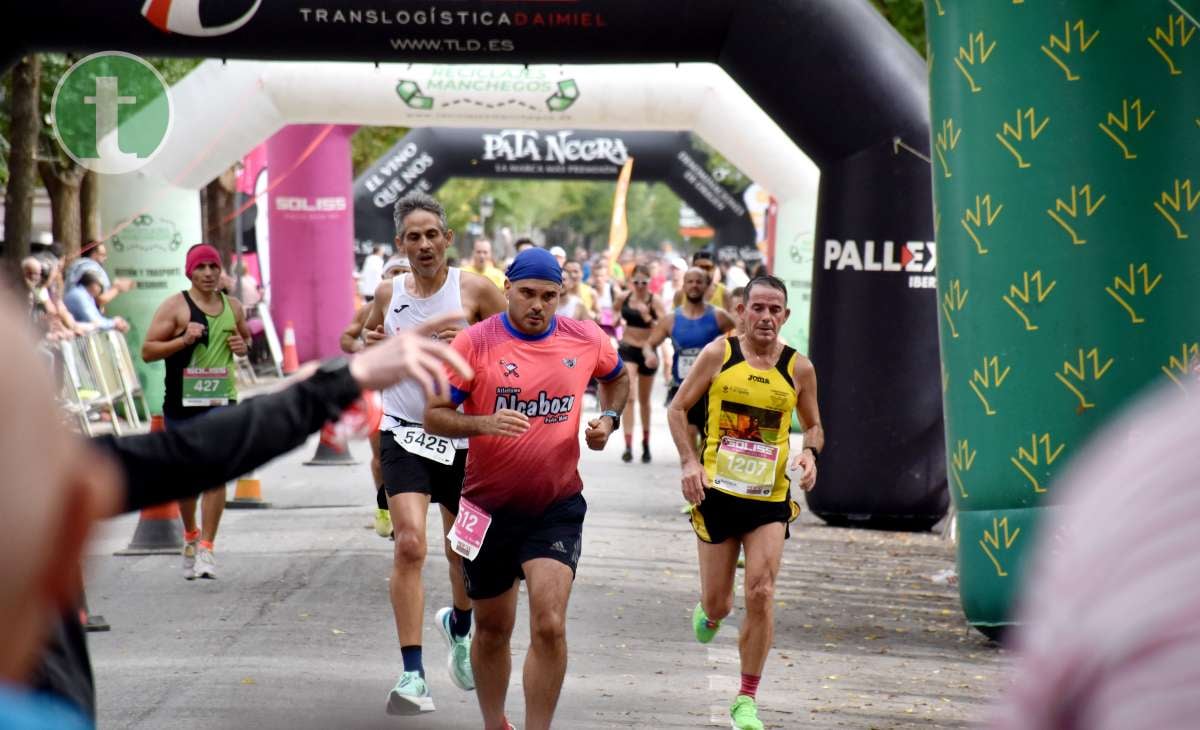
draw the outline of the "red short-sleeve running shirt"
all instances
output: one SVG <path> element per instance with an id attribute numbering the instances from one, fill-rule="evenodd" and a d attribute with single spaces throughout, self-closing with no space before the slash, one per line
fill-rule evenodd
<path id="1" fill-rule="evenodd" d="M 504 312 L 459 332 L 452 345 L 475 370 L 474 380 L 465 383 L 455 372 L 450 375 L 453 397 L 467 415 L 488 415 L 505 408 L 521 412 L 529 417 L 530 427 L 521 437 L 473 436 L 470 440 L 463 496 L 485 510 L 536 512 L 583 489 L 578 469 L 583 394 L 591 376 L 607 382 L 623 375 L 623 365 L 608 336 L 593 322 L 556 317 L 545 334 L 529 336 L 513 327 Z"/>

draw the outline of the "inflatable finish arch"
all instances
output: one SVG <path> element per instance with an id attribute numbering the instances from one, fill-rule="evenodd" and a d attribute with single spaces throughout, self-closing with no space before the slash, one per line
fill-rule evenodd
<path id="1" fill-rule="evenodd" d="M 498 63 L 577 62 L 718 62 L 819 166 L 821 175 L 815 236 L 821 258 L 815 267 L 810 354 L 816 364 L 828 439 L 822 462 L 823 488 L 808 495 L 811 509 L 829 518 L 898 521 L 929 524 L 939 519 L 947 504 L 934 289 L 928 286 L 933 268 L 926 68 L 918 56 L 865 0 L 662 0 L 648 4 L 623 0 L 581 0 L 559 10 L 533 0 L 494 3 L 464 0 L 449 8 L 406 0 L 349 0 L 309 4 L 241 2 L 238 6 L 218 4 L 207 20 L 201 0 L 117 0 L 100 4 L 45 0 L 20 5 L 25 23 L 8 17 L 11 7 L 0 12 L 8 53 L 57 49 L 94 50 L 98 40 L 134 53 L 222 57 Z M 547 106 L 565 108 L 575 93 L 569 84 L 559 87 Z M 787 257 L 803 260 L 799 228 L 796 241 L 782 241 Z M 709 107 L 703 116 L 718 122 L 736 108 Z M 776 186 L 746 164 L 736 164 L 771 190 Z M 405 86 L 401 97 L 420 105 L 424 96 Z M 198 20 L 171 8 L 200 7 Z M 716 145 L 720 137 L 695 130 Z M 224 25 L 224 35 L 202 35 Z"/>
<path id="2" fill-rule="evenodd" d="M 715 230 L 716 245 L 754 248 L 755 229 L 745 205 L 707 172 L 707 156 L 692 143 L 690 134 L 683 132 L 633 132 L 576 130 L 540 131 L 520 129 L 414 129 L 354 181 L 355 240 L 391 243 L 395 235 L 392 209 L 394 202 L 412 189 L 433 193 L 452 177 L 560 180 L 615 180 L 627 158 L 634 158 L 633 181 L 662 181 Z"/>

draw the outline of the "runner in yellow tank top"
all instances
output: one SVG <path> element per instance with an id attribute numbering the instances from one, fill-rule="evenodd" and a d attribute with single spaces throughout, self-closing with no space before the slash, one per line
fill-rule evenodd
<path id="1" fill-rule="evenodd" d="M 710 642 L 733 606 L 734 581 L 739 552 L 745 550 L 745 614 L 739 639 L 742 683 L 729 714 L 734 730 L 761 730 L 763 725 L 757 716 L 756 691 L 773 637 L 774 586 L 788 529 L 798 511 L 791 499 L 788 471 L 798 472 L 798 486 L 806 491 L 815 486 L 817 457 L 825 443 L 816 396 L 816 375 L 810 360 L 779 341 L 779 331 L 788 316 L 786 287 L 778 278 L 755 277 L 745 288 L 745 302 L 738 307 L 744 334 L 712 342 L 702 351 L 669 407 L 668 420 L 682 463 L 681 491 L 691 506 L 691 521 L 698 540 L 702 598 L 693 611 L 693 629 L 699 642 Z M 687 428 L 687 410 L 707 394 L 708 410 L 700 453 Z M 793 409 L 804 426 L 804 447 L 799 454 L 789 455 L 788 439 Z"/>

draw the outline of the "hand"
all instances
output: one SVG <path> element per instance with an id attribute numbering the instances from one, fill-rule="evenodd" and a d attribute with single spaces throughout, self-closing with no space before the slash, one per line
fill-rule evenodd
<path id="1" fill-rule="evenodd" d="M 800 453 L 792 457 L 788 469 L 789 473 L 797 473 L 799 476 L 799 485 L 803 491 L 807 492 L 812 490 L 815 484 L 817 474 L 816 469 L 816 461 L 811 451 L 807 449 L 802 449 Z"/>
<path id="2" fill-rule="evenodd" d="M 189 346 L 193 344 L 204 334 L 206 327 L 196 322 L 189 322 L 185 331 L 182 335 L 185 345 Z"/>
<path id="3" fill-rule="evenodd" d="M 248 352 L 248 346 L 245 340 L 236 332 L 227 337 L 227 342 L 234 355 L 239 356 L 245 356 Z"/>
<path id="4" fill-rule="evenodd" d="M 603 450 L 613 430 L 613 422 L 611 417 L 601 416 L 588 422 L 585 431 L 585 439 L 589 449 L 599 451 Z"/>
<path id="5" fill-rule="evenodd" d="M 387 337 L 382 324 L 373 329 L 364 329 L 363 336 L 366 348 L 376 345 L 385 340 Z"/>
<path id="6" fill-rule="evenodd" d="M 704 491 L 708 486 L 707 475 L 703 467 L 698 461 L 693 460 L 684 463 L 682 468 L 681 487 L 684 499 L 690 504 L 698 505 L 704 500 Z"/>
<path id="7" fill-rule="evenodd" d="M 362 389 L 381 390 L 406 380 L 415 380 L 422 386 L 427 397 L 446 396 L 450 389 L 446 366 L 450 367 L 465 380 L 471 380 L 474 374 L 469 364 L 452 348 L 431 338 L 433 333 L 462 318 L 462 312 L 454 312 L 431 319 L 421 327 L 398 332 L 390 337 L 385 337 L 379 327 L 378 346 L 369 348 L 353 357 L 350 364 L 351 374 Z"/>
<path id="8" fill-rule="evenodd" d="M 649 369 L 656 369 L 658 366 L 658 359 L 656 353 L 652 350 L 643 349 L 643 353 L 646 367 Z"/>
<path id="9" fill-rule="evenodd" d="M 502 409 L 489 416 L 483 416 L 484 422 L 483 435 L 510 437 L 518 437 L 524 434 L 529 428 L 529 420 L 527 416 L 517 411 L 506 409 Z"/>
<path id="10" fill-rule="evenodd" d="M 118 332 L 123 333 L 127 333 L 130 328 L 129 324 L 125 319 L 121 317 L 115 317 L 114 320 L 114 327 Z"/>
<path id="11" fill-rule="evenodd" d="M 133 279 L 121 277 L 113 280 L 113 287 L 122 292 L 128 292 L 137 287 L 137 283 Z"/>
<path id="12" fill-rule="evenodd" d="M 442 342 L 449 343 L 453 341 L 457 335 L 463 328 L 460 323 L 440 329 L 435 336 Z"/>

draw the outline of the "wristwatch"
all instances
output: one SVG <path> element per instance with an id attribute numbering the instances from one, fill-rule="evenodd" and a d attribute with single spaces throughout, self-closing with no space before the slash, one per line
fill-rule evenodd
<path id="1" fill-rule="evenodd" d="M 614 410 L 609 409 L 602 412 L 600 417 L 611 417 L 613 425 L 612 430 L 615 431 L 619 430 L 620 426 L 620 414 Z"/>

